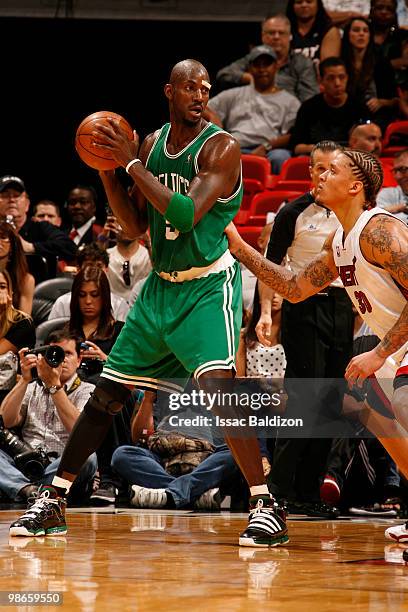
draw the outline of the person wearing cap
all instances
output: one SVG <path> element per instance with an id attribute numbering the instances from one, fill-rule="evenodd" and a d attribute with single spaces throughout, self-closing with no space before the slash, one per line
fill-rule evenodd
<path id="1" fill-rule="evenodd" d="M 0 217 L 9 219 L 15 227 L 19 235 L 25 253 L 29 255 L 38 255 L 46 257 L 50 264 L 53 264 L 52 258 L 60 257 L 70 259 L 74 259 L 76 252 L 76 246 L 59 228 L 47 222 L 35 222 L 28 218 L 27 214 L 30 206 L 30 201 L 24 183 L 21 178 L 11 175 L 5 175 L 0 178 Z"/>
<path id="2" fill-rule="evenodd" d="M 253 78 L 253 84 L 223 91 L 210 100 L 207 108 L 209 119 L 228 130 L 240 143 L 242 153 L 250 153 L 254 155 L 265 156 L 270 160 L 272 173 L 279 174 L 283 162 L 291 156 L 288 146 L 290 138 L 289 131 L 295 122 L 296 114 L 300 106 L 299 100 L 291 94 L 275 85 L 275 77 L 278 68 L 276 52 L 268 45 L 262 45 L 253 48 L 248 55 L 249 71 Z"/>
<path id="3" fill-rule="evenodd" d="M 290 42 L 292 38 L 290 20 L 283 14 L 279 13 L 266 17 L 261 24 L 261 39 L 263 45 L 268 45 L 276 52 L 278 68 L 275 81 L 278 87 L 287 91 L 298 98 L 302 102 L 319 93 L 316 70 L 312 61 L 301 54 L 294 53 L 290 48 Z M 216 76 L 216 83 L 219 91 L 233 87 L 252 83 L 252 76 L 249 70 L 248 54 L 243 57 L 220 69 Z"/>

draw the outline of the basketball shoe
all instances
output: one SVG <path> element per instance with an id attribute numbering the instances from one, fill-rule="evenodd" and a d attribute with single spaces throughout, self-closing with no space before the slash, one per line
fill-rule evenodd
<path id="1" fill-rule="evenodd" d="M 266 495 L 254 496 L 250 498 L 250 509 L 248 525 L 246 529 L 239 537 L 239 546 L 262 547 L 272 547 L 288 543 L 289 539 L 287 532 L 287 527 L 285 521 L 286 515 L 284 510 L 278 506 L 270 496 Z"/>
<path id="2" fill-rule="evenodd" d="M 385 537 L 390 540 L 400 543 L 408 543 L 408 522 L 403 524 L 390 527 L 385 531 Z"/>
<path id="3" fill-rule="evenodd" d="M 38 494 L 29 505 L 25 513 L 16 521 L 10 527 L 10 536 L 45 536 L 64 535 L 67 531 L 65 516 L 66 500 L 60 497 L 54 487 L 50 485 L 44 485 L 39 488 Z"/>

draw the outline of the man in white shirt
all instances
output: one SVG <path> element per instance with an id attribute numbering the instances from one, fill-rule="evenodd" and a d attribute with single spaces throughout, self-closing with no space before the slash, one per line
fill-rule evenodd
<path id="1" fill-rule="evenodd" d="M 109 265 L 106 272 L 110 285 L 112 291 L 117 295 L 125 299 L 128 303 L 134 286 L 138 281 L 146 278 L 151 271 L 152 267 L 150 256 L 148 249 L 139 242 L 139 238 L 132 240 L 126 238 L 121 227 L 117 222 L 114 216 L 110 216 L 104 226 L 104 232 L 114 232 L 116 240 L 116 245 L 106 251 L 109 257 Z"/>

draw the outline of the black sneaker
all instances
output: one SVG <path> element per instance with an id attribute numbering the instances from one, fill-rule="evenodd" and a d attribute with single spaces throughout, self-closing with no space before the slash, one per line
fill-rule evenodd
<path id="1" fill-rule="evenodd" d="M 90 500 L 90 505 L 99 507 L 104 506 L 115 504 L 116 496 L 118 492 L 117 488 L 111 483 L 105 483 L 101 482 L 99 488 L 91 495 Z"/>
<path id="2" fill-rule="evenodd" d="M 57 492 L 53 486 L 49 485 L 42 485 L 39 490 L 37 497 L 30 503 L 28 508 L 22 516 L 10 526 L 10 536 L 45 536 L 64 535 L 67 531 L 65 516 L 66 500 L 58 496 Z"/>
<path id="3" fill-rule="evenodd" d="M 319 518 L 332 520 L 337 518 L 340 514 L 340 510 L 334 506 L 330 506 L 322 502 L 318 503 L 302 502 L 295 502 L 291 513 L 298 514 L 302 514 L 310 517 L 314 517 Z"/>
<path id="4" fill-rule="evenodd" d="M 250 498 L 250 509 L 248 527 L 240 536 L 239 541 L 239 546 L 260 547 L 272 547 L 288 543 L 289 539 L 285 521 L 282 517 L 284 516 L 284 511 L 275 504 L 274 499 L 266 495 L 264 496 L 255 496 Z"/>

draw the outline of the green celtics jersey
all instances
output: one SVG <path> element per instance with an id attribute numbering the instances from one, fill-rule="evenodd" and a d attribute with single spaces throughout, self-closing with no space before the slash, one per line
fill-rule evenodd
<path id="1" fill-rule="evenodd" d="M 224 232 L 225 228 L 238 212 L 242 198 L 242 178 L 239 182 L 234 192 L 230 197 L 217 200 L 212 207 L 195 226 L 192 230 L 186 233 L 180 233 L 148 202 L 148 214 L 152 246 L 153 261 L 155 270 L 168 272 L 186 270 L 192 267 L 205 267 L 217 260 L 228 249 L 228 242 Z M 168 152 L 167 143 L 170 127 L 169 123 L 163 126 L 149 154 L 146 167 L 159 181 L 177 193 L 187 194 L 190 182 L 199 171 L 197 159 L 204 144 L 211 138 L 223 130 L 211 123 L 207 124 L 194 140 L 178 153 L 173 155 Z"/>

